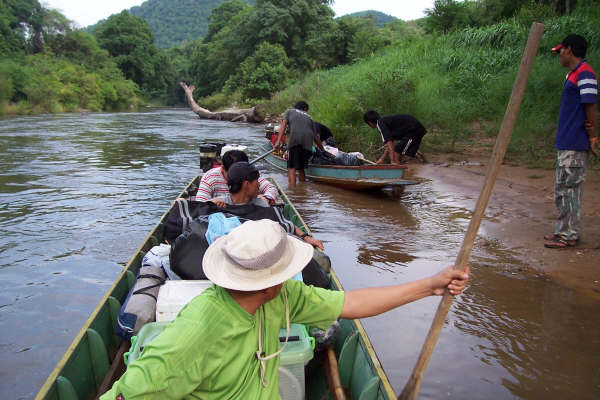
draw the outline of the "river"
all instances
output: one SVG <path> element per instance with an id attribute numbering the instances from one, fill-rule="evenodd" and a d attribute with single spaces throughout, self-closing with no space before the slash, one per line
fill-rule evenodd
<path id="1" fill-rule="evenodd" d="M 23 399 L 33 398 L 82 325 L 139 244 L 186 183 L 199 173 L 199 144 L 203 141 L 220 141 L 248 146 L 250 158 L 260 154 L 259 146 L 264 139 L 263 127 L 239 123 L 200 120 L 189 109 L 154 109 L 147 112 L 44 115 L 0 120 L 0 283 L 0 398 Z M 575 398 L 600 399 L 600 317 L 598 301 L 560 286 L 524 265 L 508 250 L 493 241 L 474 248 L 471 259 L 472 283 L 465 293 L 455 300 L 421 385 L 420 398 L 501 399 Z M 429 275 L 454 261 L 469 220 L 470 211 L 460 207 L 452 197 L 436 191 L 431 181 L 410 187 L 400 199 L 384 194 L 357 193 L 310 182 L 288 190 L 284 174 L 260 162 L 261 171 L 280 182 L 318 239 L 322 240 L 345 289 L 400 283 Z M 382 315 L 362 320 L 395 390 L 399 393 L 409 377 L 440 298 L 428 298 Z"/>

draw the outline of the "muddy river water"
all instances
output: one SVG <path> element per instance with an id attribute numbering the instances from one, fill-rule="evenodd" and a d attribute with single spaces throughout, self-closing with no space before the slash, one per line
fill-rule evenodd
<path id="1" fill-rule="evenodd" d="M 199 172 L 198 144 L 208 140 L 247 145 L 251 158 L 259 154 L 264 131 L 261 126 L 200 120 L 187 109 L 157 109 L 141 113 L 48 115 L 0 120 L 0 381 L 0 398 L 23 399 L 33 398 L 81 326 L 144 237 L 184 185 Z M 600 305 L 598 300 L 565 288 L 539 274 L 494 240 L 481 240 L 471 255 L 472 283 L 465 293 L 455 300 L 421 385 L 420 398 L 493 399 L 600 399 Z M 274 177 L 284 188 L 316 236 L 324 241 L 326 250 L 345 289 L 400 283 L 429 275 L 454 261 L 468 223 L 471 211 L 460 207 L 460 200 L 438 191 L 432 180 L 410 187 L 399 200 L 385 193 L 374 194 L 358 193 L 310 182 L 288 190 L 284 174 L 262 163 L 262 173 Z M 428 298 L 363 322 L 395 391 L 400 392 L 411 372 L 440 299 Z"/>

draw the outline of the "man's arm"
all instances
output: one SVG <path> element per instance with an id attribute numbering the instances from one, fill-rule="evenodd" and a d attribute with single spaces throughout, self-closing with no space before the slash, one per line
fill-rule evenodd
<path id="1" fill-rule="evenodd" d="M 227 205 L 227 204 L 223 198 L 213 198 L 206 201 L 208 201 L 214 203 L 217 207 L 221 208 L 225 208 Z"/>
<path id="2" fill-rule="evenodd" d="M 323 146 L 322 142 L 320 139 L 320 134 L 318 133 L 316 133 L 314 137 L 314 141 L 317 147 L 318 148 L 323 151 L 325 151 L 324 147 Z"/>
<path id="3" fill-rule="evenodd" d="M 298 238 L 303 241 L 313 246 L 319 248 L 323 252 L 324 248 L 322 241 L 315 238 L 310 235 L 306 235 L 303 239 L 302 236 L 305 233 L 295 225 L 295 233 Z"/>
<path id="4" fill-rule="evenodd" d="M 281 140 L 282 137 L 286 129 L 287 125 L 287 120 L 284 119 L 281 124 L 276 142 L 273 146 L 274 148 L 278 148 L 280 146 Z"/>
<path id="5" fill-rule="evenodd" d="M 270 205 L 274 205 L 279 195 L 277 188 L 266 179 L 262 177 L 258 177 L 259 187 L 259 192 L 264 195 L 267 199 Z"/>
<path id="6" fill-rule="evenodd" d="M 347 319 L 363 318 L 377 315 L 400 306 L 431 295 L 442 295 L 446 288 L 454 295 L 460 294 L 465 288 L 468 282 L 469 276 L 469 267 L 464 271 L 453 270 L 453 267 L 449 267 L 430 277 L 399 285 L 384 287 L 367 288 L 350 291 L 345 293 L 345 299 L 340 317 Z"/>
<path id="7" fill-rule="evenodd" d="M 390 140 L 386 142 L 385 143 L 384 153 L 381 156 L 376 163 L 377 164 L 381 164 L 385 162 L 387 156 L 389 155 L 390 161 L 391 163 L 393 160 L 394 146 L 393 141 Z"/>
<path id="8" fill-rule="evenodd" d="M 597 131 L 598 127 L 598 111 L 596 103 L 585 103 L 586 122 L 585 126 L 590 142 L 590 149 L 595 156 L 598 157 L 598 150 L 600 150 L 600 146 L 598 143 Z"/>

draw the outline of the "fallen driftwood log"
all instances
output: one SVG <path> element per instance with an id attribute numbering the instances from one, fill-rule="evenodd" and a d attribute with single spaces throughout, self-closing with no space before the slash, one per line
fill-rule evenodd
<path id="1" fill-rule="evenodd" d="M 193 98 L 193 92 L 196 86 L 192 85 L 188 86 L 185 82 L 180 82 L 180 86 L 184 89 L 188 103 L 193 112 L 195 112 L 199 117 L 204 119 L 223 120 L 235 122 L 238 121 L 259 123 L 265 121 L 265 107 L 263 104 L 259 104 L 249 109 L 228 109 L 218 112 L 213 112 L 198 105 Z"/>

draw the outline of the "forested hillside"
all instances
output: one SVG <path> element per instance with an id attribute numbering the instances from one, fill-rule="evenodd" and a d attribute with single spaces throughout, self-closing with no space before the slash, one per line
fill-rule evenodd
<path id="1" fill-rule="evenodd" d="M 339 18 L 350 17 L 372 17 L 375 21 L 375 25 L 378 27 L 383 27 L 385 24 L 393 22 L 398 20 L 398 19 L 385 13 L 373 10 L 368 10 L 347 14 Z"/>
<path id="2" fill-rule="evenodd" d="M 132 7 L 129 11 L 132 15 L 142 18 L 147 21 L 155 37 L 155 43 L 158 47 L 166 49 L 171 47 L 180 46 L 185 42 L 190 42 L 205 36 L 208 30 L 209 21 L 208 17 L 214 8 L 227 0 L 147 0 L 139 6 Z M 245 0 L 245 3 L 252 4 L 253 0 Z"/>

